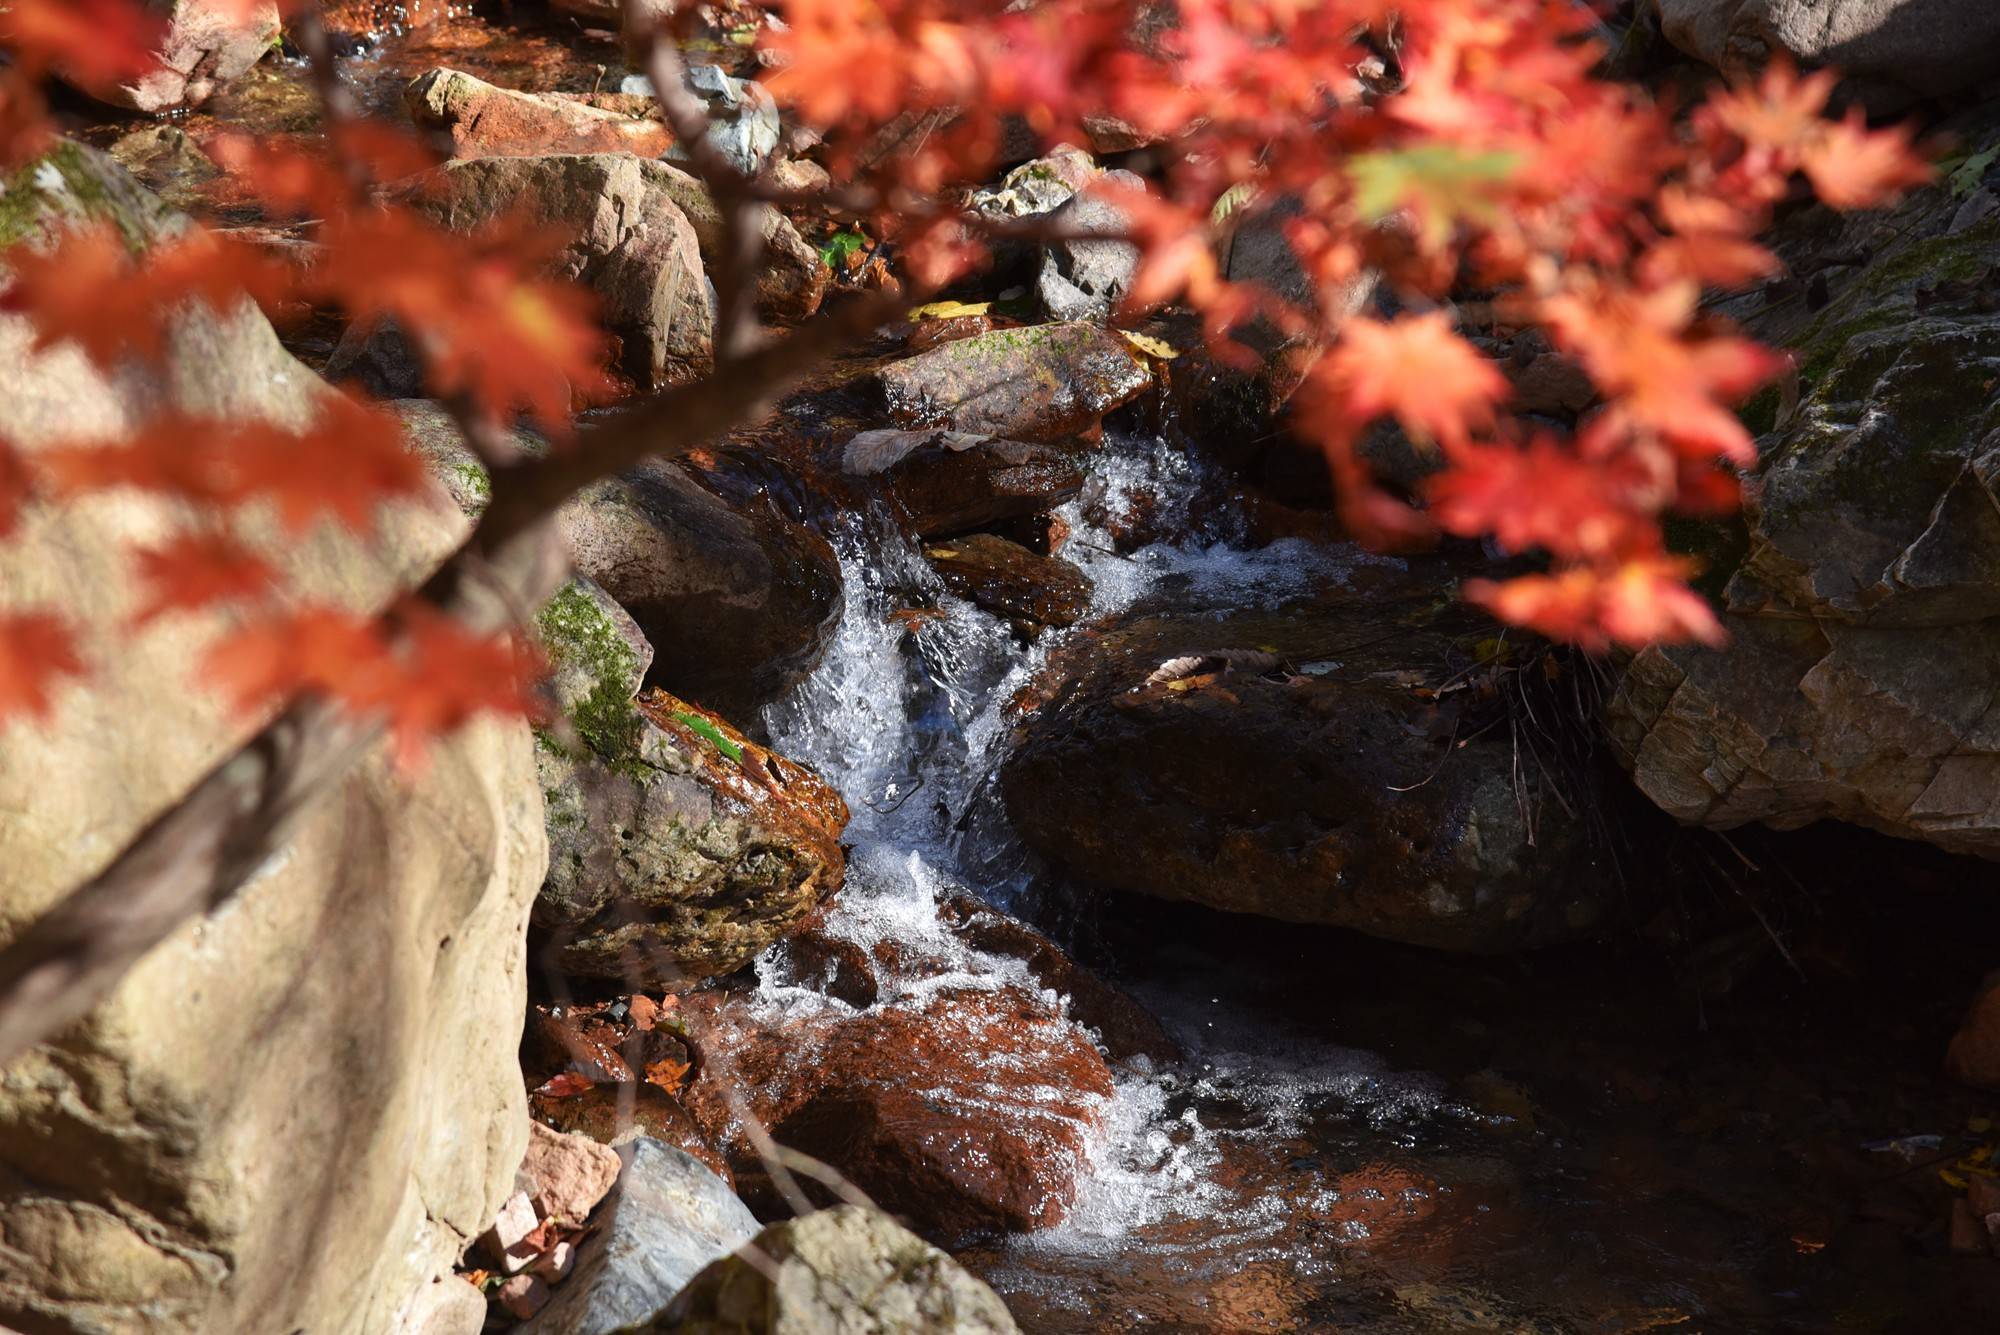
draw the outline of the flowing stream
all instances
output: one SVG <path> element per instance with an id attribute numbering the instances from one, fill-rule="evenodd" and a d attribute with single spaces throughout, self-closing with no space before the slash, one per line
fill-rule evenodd
<path id="1" fill-rule="evenodd" d="M 917 1005 L 940 988 L 1035 986 L 1020 962 L 970 949 L 938 924 L 937 901 L 961 889 L 1049 926 L 1143 1001 L 1184 1046 L 1185 1060 L 1159 1069 L 1139 1058 L 1121 1068 L 1074 1205 L 1062 1224 L 961 1252 L 1007 1299 L 1026 1331 L 1451 1331 L 1576 1332 L 1980 1329 L 1899 1245 L 1883 1241 L 1858 1270 L 1826 1259 L 1860 1192 L 1908 1184 L 1908 1163 L 1863 1148 L 1866 1134 L 1902 1135 L 1926 1105 L 1887 1088 L 1879 1073 L 1912 1065 L 1909 1049 L 1871 1020 L 1825 1023 L 1848 998 L 1812 992 L 1813 1027 L 1772 1022 L 1755 1008 L 1711 1029 L 1657 961 L 1585 947 L 1550 959 L 1473 962 L 1322 932 L 1131 900 L 1078 909 L 1036 894 L 1038 870 L 1012 837 L 991 782 L 1008 740 L 1010 699 L 1035 676 L 1061 631 L 1025 647 L 1000 620 L 951 595 L 886 515 L 848 513 L 831 522 L 847 583 L 845 618 L 821 671 L 765 718 L 777 746 L 836 781 L 852 807 L 850 871 L 827 928 L 865 947 L 886 944 L 952 960 L 947 973 L 887 979 L 877 1005 Z M 1222 542 L 1114 553 L 1111 535 L 1087 520 L 1141 502 L 1168 513 L 1191 504 L 1200 480 L 1183 452 L 1130 434 L 1107 442 L 1085 495 L 1062 512 L 1074 535 L 1063 551 L 1095 581 L 1094 618 L 1161 596 L 1188 603 L 1280 601 L 1374 556 L 1288 541 L 1251 551 Z M 758 963 L 762 1002 L 787 1007 L 842 1004 L 794 983 L 782 945 Z M 1031 1115 L 1036 1072 L 997 1070 L 987 1105 L 993 1115 Z M 1850 1091 L 1829 1121 L 1822 1089 Z"/>

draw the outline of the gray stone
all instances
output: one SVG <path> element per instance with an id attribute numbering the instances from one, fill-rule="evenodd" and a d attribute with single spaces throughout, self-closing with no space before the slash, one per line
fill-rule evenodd
<path id="1" fill-rule="evenodd" d="M 422 181 L 418 203 L 446 226 L 468 231 L 509 213 L 570 230 L 578 237 L 554 261 L 554 274 L 584 283 L 601 297 L 606 324 L 624 339 L 627 370 L 643 385 L 671 383 L 700 372 L 711 362 L 715 312 L 714 293 L 705 273 L 695 232 L 668 192 L 648 178 L 639 159 L 626 154 L 598 154 L 498 157 L 452 162 Z"/>
<path id="2" fill-rule="evenodd" d="M 1117 310 L 1136 272 L 1140 256 L 1137 247 L 1124 240 L 1062 240 L 1047 246 L 1036 282 L 1037 299 L 1050 320 L 1103 320 Z M 1093 235 L 1120 235 L 1130 230 L 1130 220 L 1124 211 L 1092 191 L 1074 196 L 1056 211 L 1051 221 L 1060 226 Z M 1143 191 L 1145 181 L 1129 172 L 1113 171 L 1098 178 L 1101 182 Z"/>
<path id="3" fill-rule="evenodd" d="M 816 666 L 841 613 L 840 565 L 825 540 L 771 508 L 732 508 L 674 466 L 663 463 L 594 484 L 564 505 L 558 519 L 579 573 L 593 580 L 631 614 L 656 652 L 646 681 L 743 719 L 805 678 Z"/>
<path id="4" fill-rule="evenodd" d="M 997 186 L 975 192 L 966 200 L 970 211 L 994 218 L 1019 219 L 1047 214 L 1060 207 L 1101 174 L 1101 170 L 1087 151 L 1064 145 L 1046 156 L 1023 164 L 1009 172 Z"/>
<path id="5" fill-rule="evenodd" d="M 1103 415 L 1136 398 L 1153 384 L 1152 371 L 1144 357 L 1122 338 L 1086 323 L 1072 322 L 993 331 L 955 340 L 885 368 L 880 374 L 893 418 L 902 426 L 989 434 L 1030 442 L 1096 437 Z"/>
<path id="6" fill-rule="evenodd" d="M 766 317 L 783 322 L 800 322 L 816 312 L 833 275 L 815 248 L 806 243 L 792 222 L 774 207 L 760 206 L 758 215 L 763 247 L 762 266 L 758 276 L 759 309 Z M 704 185 L 698 179 L 668 162 L 646 161 L 640 167 L 647 185 L 658 188 L 677 205 L 693 227 L 703 260 L 712 266 L 725 242 L 723 219 Z"/>
<path id="7" fill-rule="evenodd" d="M 1987 0 L 1651 0 L 1665 36 L 1679 49 L 1721 70 L 1739 70 L 1759 66 L 1777 55 L 1810 65 L 1831 65 L 1847 75 L 1885 79 L 1926 97 L 1946 94 L 1996 76 L 1995 50 L 2000 48 L 2000 7 Z"/>
<path id="8" fill-rule="evenodd" d="M 1010 1335 L 1018 1329 L 1000 1298 L 945 1254 L 879 1213 L 859 1206 L 845 1205 L 767 1227 L 749 1245 L 762 1253 L 763 1265 L 748 1258 L 750 1247 L 712 1264 L 692 1281 L 667 1310 L 638 1331 L 680 1335 Z"/>
<path id="9" fill-rule="evenodd" d="M 701 1270 L 751 1239 L 758 1227 L 756 1220 L 718 1176 L 682 1150 L 642 1136 L 619 1149 L 626 1162 L 615 1189 L 593 1218 L 596 1230 L 580 1247 L 573 1271 L 538 1315 L 518 1328 L 517 1335 L 606 1335 L 655 1316 Z"/>
<path id="10" fill-rule="evenodd" d="M 9 1065 L 0 1079 L 0 1325 L 22 1330 L 113 1330 L 141 1335 L 251 1335 L 308 1328 L 334 1335 L 386 1335 L 434 1319 L 437 1284 L 510 1193 L 529 1131 L 516 1051 L 526 994 L 522 934 L 547 853 L 526 725 L 483 723 L 439 745 L 415 783 L 375 752 L 317 806 L 231 904 L 170 934 L 78 1025 Z M 220 614 L 168 618 L 135 635 L 128 544 L 156 541 L 187 512 L 145 496 L 112 491 L 31 509 L 0 550 L 0 595 L 10 607 L 52 604 L 76 614 L 92 678 L 62 693 L 49 723 L 0 733 L 1 942 L 12 938 L 238 746 L 254 727 L 187 674 L 226 619 Z M 104 376 L 69 347 L 34 352 L 25 320 L 0 315 L 0 433 L 31 454 L 60 439 L 116 437 L 158 409 L 302 426 L 326 390 L 249 304 L 225 317 L 192 307 L 172 325 L 163 366 Z M 372 609 L 462 542 L 466 526 L 440 495 L 432 507 L 394 506 L 367 544 L 326 526 L 299 537 L 247 516 L 237 530 L 304 598 Z M 140 245 L 185 226 L 103 156 L 71 144 L 6 181 L 5 243 L 35 235 L 61 218 L 107 217 Z"/>

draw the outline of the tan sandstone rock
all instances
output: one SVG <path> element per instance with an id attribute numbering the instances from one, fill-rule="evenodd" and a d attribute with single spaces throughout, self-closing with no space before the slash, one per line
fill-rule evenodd
<path id="1" fill-rule="evenodd" d="M 523 930 L 547 852 L 527 727 L 488 723 L 437 748 L 420 782 L 399 779 L 380 753 L 366 759 L 229 905 L 171 934 L 80 1024 L 0 1071 L 0 1325 L 16 1328 L 217 1335 L 308 1329 L 333 1335 L 464 1327 L 438 1317 L 435 1284 L 510 1191 L 528 1133 L 515 1053 L 524 1001 Z M 132 835 L 249 732 L 187 673 L 215 623 L 177 617 L 133 633 L 125 544 L 161 536 L 180 514 L 145 498 L 110 493 L 32 510 L 0 551 L 0 607 L 55 604 L 84 624 L 90 684 L 63 692 L 49 721 L 0 734 L 0 943 L 13 938 L 73 885 L 107 863 Z M 163 372 L 106 378 L 69 349 L 33 355 L 24 321 L 0 316 L 0 431 L 31 453 L 65 434 L 119 432 L 153 406 L 299 422 L 322 389 L 310 371 L 282 350 L 265 319 L 248 307 L 229 320 L 192 312 L 178 323 Z M 267 526 L 245 525 L 305 594 L 364 606 L 440 560 L 464 524 L 443 500 L 389 514 L 373 552 L 327 529 L 281 543 Z M 37 217 L 111 216 L 138 238 L 182 226 L 103 156 L 68 145 L 6 183 L 12 200 L 34 192 Z"/>

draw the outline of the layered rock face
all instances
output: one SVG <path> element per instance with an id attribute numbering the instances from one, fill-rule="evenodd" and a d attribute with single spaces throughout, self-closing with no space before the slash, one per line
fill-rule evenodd
<path id="1" fill-rule="evenodd" d="M 1761 442 L 1765 455 L 1746 503 L 1747 549 L 1718 547 L 1711 564 L 1731 573 L 1723 595 L 1733 645 L 1723 654 L 1687 649 L 1648 649 L 1633 662 L 1608 709 L 1610 734 L 1644 792 L 1679 820 L 1723 829 L 1757 820 L 1786 829 L 1833 817 L 1960 852 L 2000 858 L 2000 736 L 1991 707 L 2000 694 L 2000 390 L 2000 318 L 1991 313 L 2000 248 L 2000 217 L 1959 224 L 1960 204 L 1936 190 L 1894 214 L 1808 227 L 1787 255 L 1799 272 L 1812 273 L 1815 255 L 1870 254 L 1869 265 L 1837 274 L 1832 300 L 1816 316 L 1790 311 L 1767 336 L 1800 349 L 1804 397 L 1795 416 Z"/>
<path id="2" fill-rule="evenodd" d="M 218 90 L 243 75 L 274 47 L 280 32 L 279 6 L 270 0 L 244 5 L 223 4 L 215 0 L 149 0 L 149 6 L 167 22 L 158 68 L 134 84 L 119 89 L 114 100 L 137 111 L 157 113 L 201 106 Z"/>
<path id="3" fill-rule="evenodd" d="M 376 754 L 307 815 L 287 846 L 223 910 L 183 927 L 143 959 L 85 1021 L 0 1073 L 0 1324 L 23 1330 L 218 1333 L 303 1329 L 372 1335 L 401 1329 L 510 1191 L 528 1132 L 515 1052 L 525 998 L 522 935 L 547 854 L 527 726 L 485 724 L 438 746 L 422 779 L 404 781 Z M 97 675 L 63 695 L 52 720 L 0 734 L 0 941 L 14 937 L 240 742 L 251 726 L 194 686 L 187 669 L 218 625 L 212 617 L 168 619 L 133 633 L 126 544 L 156 538 L 185 516 L 154 501 L 110 493 L 34 510 L 0 551 L 0 589 L 7 605 L 66 604 L 90 630 L 84 650 Z M 0 316 L 0 433 L 30 452 L 67 436 L 116 436 L 156 408 L 302 424 L 323 388 L 250 306 L 226 319 L 191 310 L 175 326 L 163 369 L 106 379 L 71 350 L 32 353 L 25 323 Z M 325 528 L 295 540 L 255 526 L 245 532 L 306 595 L 367 607 L 436 563 L 459 540 L 464 524 L 441 496 L 432 507 L 392 510 L 367 550 Z M 182 225 L 98 154 L 67 146 L 7 184 L 9 200 L 33 198 L 42 220 L 109 216 L 134 238 L 156 238 Z"/>

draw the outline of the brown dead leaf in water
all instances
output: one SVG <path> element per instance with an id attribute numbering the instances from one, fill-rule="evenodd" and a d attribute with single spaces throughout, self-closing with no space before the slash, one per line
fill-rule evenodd
<path id="1" fill-rule="evenodd" d="M 647 1081 L 671 1095 L 676 1095 L 681 1091 L 683 1083 L 690 1069 L 690 1063 L 667 1059 L 646 1066 L 645 1077 Z"/>
<path id="2" fill-rule="evenodd" d="M 537 1095 L 550 1098 L 563 1098 L 572 1097 L 592 1087 L 593 1082 L 586 1077 L 574 1072 L 562 1072 L 551 1078 L 532 1092 Z"/>

